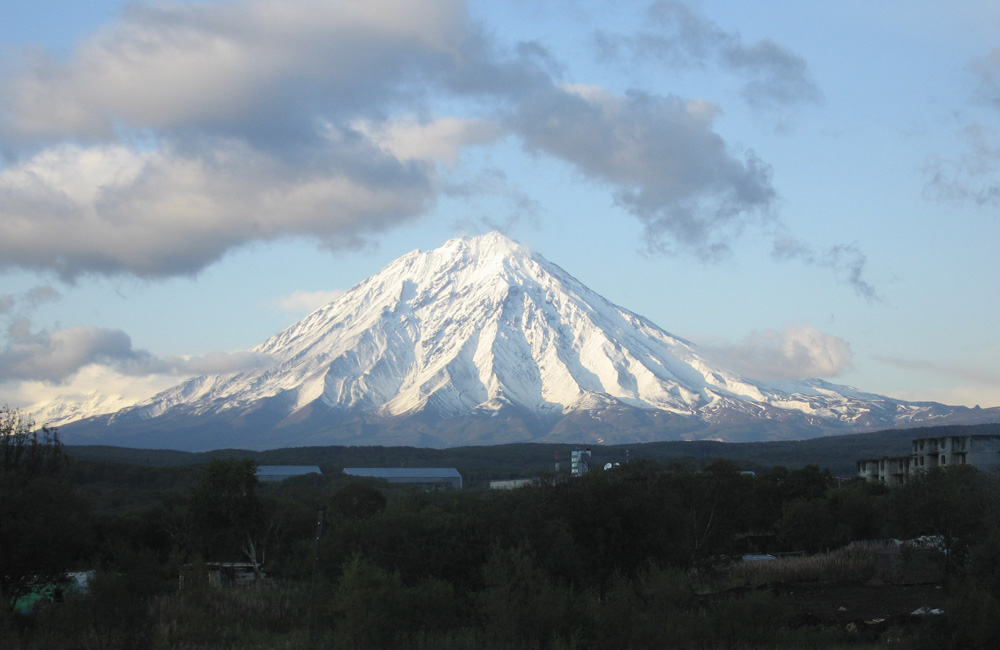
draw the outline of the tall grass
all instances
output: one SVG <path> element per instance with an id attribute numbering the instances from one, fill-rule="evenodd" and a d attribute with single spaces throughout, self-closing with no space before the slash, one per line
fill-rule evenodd
<path id="1" fill-rule="evenodd" d="M 730 567 L 727 577 L 731 580 L 735 579 L 743 584 L 756 585 L 774 582 L 807 582 L 847 580 L 851 581 L 866 580 L 874 576 L 876 549 L 862 547 L 844 547 L 830 552 L 808 556 L 786 556 L 770 561 L 738 562 Z"/>
<path id="2" fill-rule="evenodd" d="M 85 596 L 86 600 L 54 606 L 39 619 L 37 628 L 0 643 L 1 648 L 90 650 L 358 650 L 371 648 L 419 650 L 510 650 L 528 648 L 551 650 L 666 647 L 687 648 L 822 648 L 859 647 L 836 630 L 788 628 L 782 605 L 767 591 L 697 594 L 686 571 L 652 565 L 633 577 L 617 575 L 601 594 L 594 590 L 576 591 L 570 586 L 526 574 L 522 586 L 512 574 L 517 558 L 503 556 L 483 593 L 469 595 L 466 603 L 427 584 L 408 586 L 396 583 L 391 572 L 381 576 L 394 595 L 372 588 L 383 583 L 344 578 L 319 590 L 315 635 L 308 632 L 309 584 L 279 583 L 266 586 L 222 589 L 185 579 L 185 589 L 162 592 L 142 600 L 135 616 L 119 627 L 94 627 L 87 619 L 117 606 L 128 594 L 119 590 Z M 727 582 L 734 584 L 868 579 L 874 571 L 874 551 L 862 549 L 843 549 L 810 557 L 788 557 L 769 562 L 741 563 L 726 570 Z M 382 637 L 357 632 L 361 610 L 373 613 L 363 620 L 389 626 L 393 632 Z M 441 609 L 452 611 L 453 616 L 438 620 Z M 520 606 L 507 597 L 521 593 Z M 106 626 L 117 620 L 108 615 Z M 129 626 L 142 632 L 129 634 Z M 349 607 L 361 608 L 352 615 Z"/>
<path id="3" fill-rule="evenodd" d="M 224 589 L 214 588 L 198 588 L 160 595 L 150 602 L 150 612 L 153 622 L 154 636 L 159 644 L 172 648 L 244 648 L 255 647 L 264 648 L 301 647 L 305 636 L 308 602 L 308 592 L 300 585 L 278 585 Z M 255 639 L 252 646 L 245 645 L 248 639 Z"/>

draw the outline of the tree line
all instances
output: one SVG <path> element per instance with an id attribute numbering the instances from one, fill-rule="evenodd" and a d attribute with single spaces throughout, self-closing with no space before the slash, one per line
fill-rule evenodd
<path id="1" fill-rule="evenodd" d="M 70 462 L 54 430 L 32 428 L 16 410 L 0 410 L 0 577 L 4 607 L 0 634 L 28 648 L 252 647 L 348 648 L 543 648 L 662 647 L 665 638 L 675 647 L 838 647 L 855 641 L 836 630 L 787 627 L 779 604 L 762 592 L 730 597 L 723 588 L 727 567 L 746 553 L 820 553 L 859 540 L 939 535 L 947 548 L 948 588 L 975 606 L 930 623 L 912 640 L 913 646 L 968 647 L 1000 638 L 1000 492 L 995 478 L 966 467 L 928 472 L 893 490 L 860 481 L 841 482 L 815 464 L 792 470 L 777 466 L 749 476 L 724 459 L 699 469 L 639 460 L 579 477 L 544 476 L 533 486 L 507 491 L 428 491 L 332 475 L 298 477 L 276 484 L 258 484 L 254 460 L 222 457 L 191 468 L 139 468 L 103 463 Z M 41 585 L 58 583 L 68 570 L 94 570 L 88 593 L 70 593 L 29 613 L 16 613 L 16 604 Z M 243 562 L 262 578 L 257 587 L 240 590 L 211 589 L 206 579 L 208 562 Z M 322 534 L 317 547 L 317 512 Z"/>

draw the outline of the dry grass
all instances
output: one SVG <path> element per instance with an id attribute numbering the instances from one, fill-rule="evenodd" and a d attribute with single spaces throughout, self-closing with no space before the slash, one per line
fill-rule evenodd
<path id="1" fill-rule="evenodd" d="M 305 610 L 308 605 L 303 590 L 296 587 L 275 586 L 268 588 L 201 589 L 161 595 L 154 600 L 152 606 L 156 637 L 168 647 L 244 647 L 239 643 L 247 639 L 261 639 L 266 642 L 256 647 L 284 647 L 284 641 L 305 628 Z"/>
<path id="2" fill-rule="evenodd" d="M 729 577 L 743 584 L 756 585 L 773 582 L 806 582 L 839 580 L 856 581 L 868 580 L 874 575 L 875 565 L 875 551 L 870 548 L 845 547 L 830 552 L 809 556 L 796 556 L 780 557 L 773 561 L 739 562 L 731 567 Z"/>

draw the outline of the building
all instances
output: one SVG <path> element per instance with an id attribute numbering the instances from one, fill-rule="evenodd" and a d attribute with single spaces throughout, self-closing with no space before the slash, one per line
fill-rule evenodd
<path id="1" fill-rule="evenodd" d="M 591 450 L 588 448 L 584 450 L 573 450 L 571 453 L 571 476 L 581 476 L 589 471 L 592 457 Z"/>
<path id="2" fill-rule="evenodd" d="M 311 474 L 322 474 L 321 469 L 317 466 L 272 465 L 264 465 L 257 468 L 256 476 L 260 482 L 279 482 L 291 477 L 300 476 Z"/>
<path id="3" fill-rule="evenodd" d="M 462 489 L 462 476 L 455 468 L 344 468 L 344 473 L 351 476 L 374 478 L 382 479 L 390 483 L 401 483 L 416 484 L 431 487 L 451 487 L 457 489 Z"/>
<path id="4" fill-rule="evenodd" d="M 265 578 L 264 573 L 257 574 L 258 567 L 248 562 L 208 562 L 206 566 L 208 573 L 208 585 L 215 587 L 224 587 L 247 586 Z"/>
<path id="5" fill-rule="evenodd" d="M 949 465 L 972 465 L 984 471 L 997 472 L 1000 468 L 1000 435 L 967 435 L 917 439 L 913 441 L 912 456 L 915 468 L 945 467 Z"/>
<path id="6" fill-rule="evenodd" d="M 206 573 L 207 584 L 212 587 L 242 587 L 257 584 L 266 579 L 266 574 L 260 571 L 260 567 L 248 562 L 206 562 L 204 566 Z M 184 591 L 186 580 L 193 579 L 197 585 L 201 577 L 192 572 L 196 567 L 187 563 L 179 576 L 179 588 Z"/>
<path id="7" fill-rule="evenodd" d="M 490 480 L 489 485 L 490 489 L 510 490 L 537 485 L 540 483 L 539 479 L 527 478 L 518 478 L 520 479 L 497 480 Z"/>
<path id="8" fill-rule="evenodd" d="M 1000 472 L 1000 435 L 961 435 L 926 438 L 917 438 L 912 441 L 911 454 L 904 456 L 857 460 L 857 475 L 871 482 L 880 482 L 889 485 L 899 485 L 906 482 L 911 474 L 937 467 L 944 467 L 960 465 L 970 465 L 982 471 L 995 473 Z"/>

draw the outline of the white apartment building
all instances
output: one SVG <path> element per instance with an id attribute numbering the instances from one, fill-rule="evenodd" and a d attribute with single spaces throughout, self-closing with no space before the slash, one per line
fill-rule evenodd
<path id="1" fill-rule="evenodd" d="M 971 465 L 982 471 L 1000 473 L 1000 435 L 963 435 L 913 439 L 912 444 L 912 453 L 907 456 L 857 460 L 858 476 L 872 482 L 880 482 L 890 485 L 903 484 L 912 473 L 923 471 L 936 467 L 945 467 L 957 465 Z"/>

